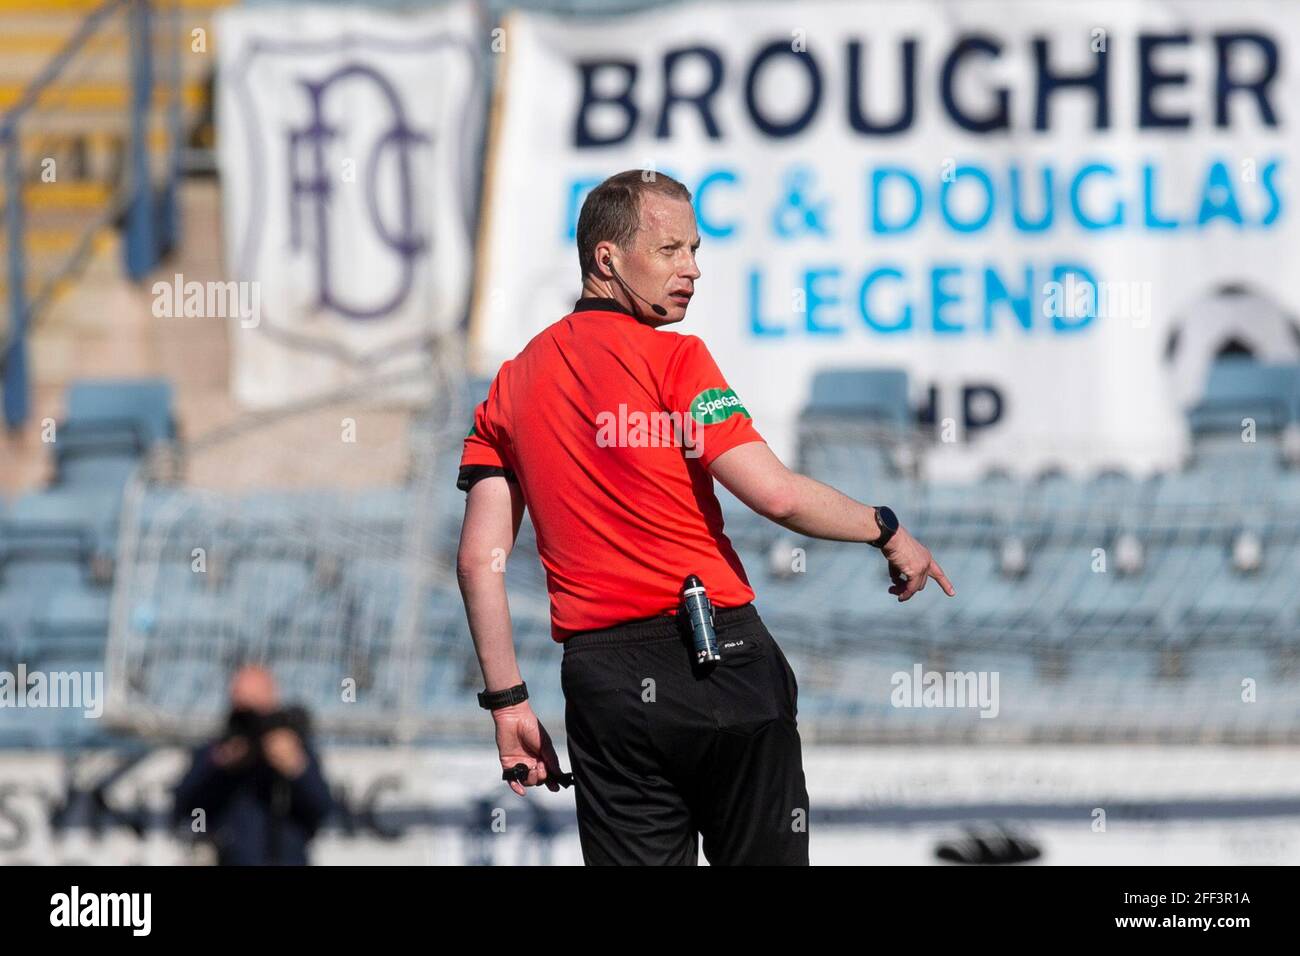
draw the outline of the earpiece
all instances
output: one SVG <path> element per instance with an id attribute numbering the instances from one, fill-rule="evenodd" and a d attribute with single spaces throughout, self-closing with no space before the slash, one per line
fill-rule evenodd
<path id="1" fill-rule="evenodd" d="M 622 278 L 613 267 L 610 257 L 606 254 L 603 259 L 603 263 L 610 268 L 611 273 L 617 282 L 632 295 L 649 305 L 654 313 L 661 317 L 665 317 L 667 313 L 666 309 L 660 304 L 651 302 L 631 288 Z"/>

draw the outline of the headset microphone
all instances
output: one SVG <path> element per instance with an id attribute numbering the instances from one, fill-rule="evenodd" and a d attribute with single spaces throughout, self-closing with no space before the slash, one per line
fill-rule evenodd
<path id="1" fill-rule="evenodd" d="M 622 278 L 615 269 L 610 259 L 607 256 L 602 262 L 611 269 L 610 270 L 621 286 L 634 296 L 647 304 L 659 317 L 667 317 L 667 310 L 659 304 L 650 302 L 649 300 L 635 292 Z"/>

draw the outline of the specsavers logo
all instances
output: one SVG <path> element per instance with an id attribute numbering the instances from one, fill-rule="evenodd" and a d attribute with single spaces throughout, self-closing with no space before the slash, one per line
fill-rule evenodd
<path id="1" fill-rule="evenodd" d="M 732 389 L 711 388 L 703 391 L 690 402 L 691 416 L 703 425 L 715 424 L 723 421 L 737 413 L 752 418 Z"/>

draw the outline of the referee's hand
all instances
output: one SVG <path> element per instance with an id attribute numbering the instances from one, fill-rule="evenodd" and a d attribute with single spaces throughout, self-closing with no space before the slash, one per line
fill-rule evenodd
<path id="1" fill-rule="evenodd" d="M 955 596 L 955 589 L 929 551 L 900 526 L 898 530 L 882 550 L 888 564 L 892 584 L 888 591 L 897 596 L 900 602 L 906 601 L 925 587 L 928 578 L 933 578 L 950 598 Z"/>
<path id="2" fill-rule="evenodd" d="M 496 727 L 496 741 L 503 770 L 508 770 L 519 764 L 524 764 L 529 771 L 525 782 L 510 781 L 509 786 L 520 796 L 525 795 L 524 787 L 544 784 L 553 792 L 557 792 L 561 785 L 548 777 L 557 777 L 562 773 L 557 755 L 550 737 L 533 712 L 528 700 L 518 704 L 492 711 Z"/>

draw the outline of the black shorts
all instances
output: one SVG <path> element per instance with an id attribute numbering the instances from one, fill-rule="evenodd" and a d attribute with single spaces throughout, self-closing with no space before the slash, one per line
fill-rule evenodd
<path id="1" fill-rule="evenodd" d="M 809 804 L 796 721 L 798 684 L 786 658 L 751 604 L 715 612 L 722 661 L 705 669 L 695 668 L 690 637 L 676 617 L 662 617 L 574 635 L 565 641 L 561 680 L 565 696 L 568 754 L 574 776 L 580 841 L 586 864 L 696 865 L 699 835 L 709 864 L 807 865 Z"/>

